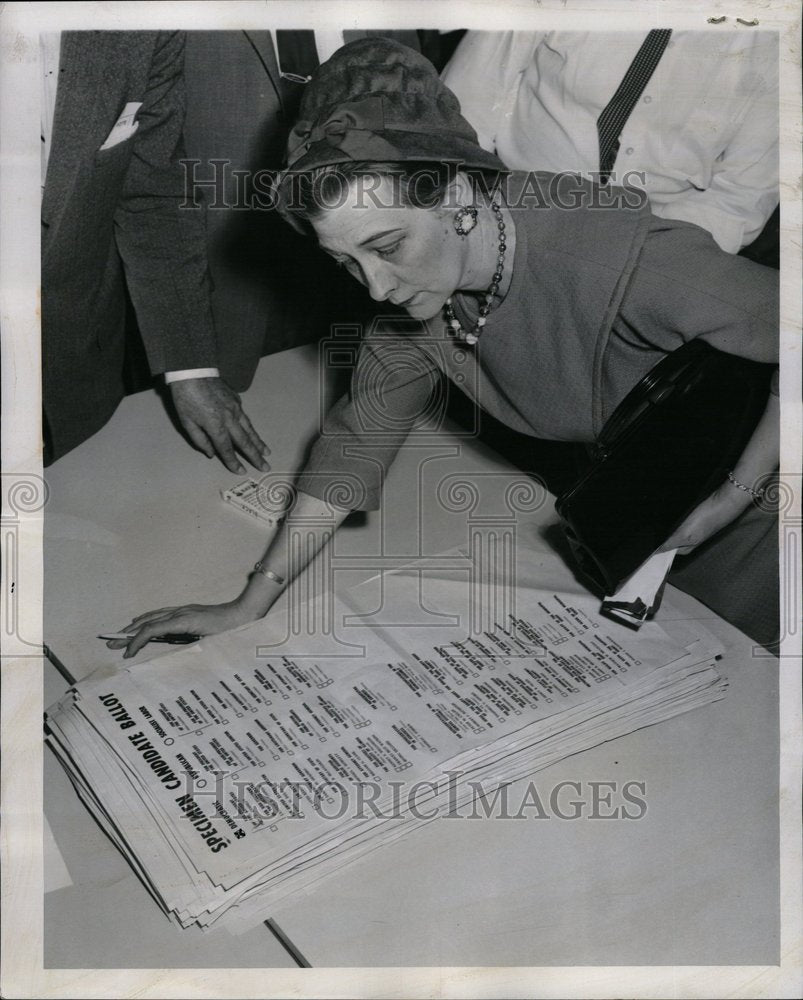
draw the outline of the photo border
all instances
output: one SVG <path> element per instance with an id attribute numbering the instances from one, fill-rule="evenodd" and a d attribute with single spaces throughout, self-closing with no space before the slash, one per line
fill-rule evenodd
<path id="1" fill-rule="evenodd" d="M 716 31 L 722 28 L 708 19 L 728 17 L 728 31 L 737 17 L 780 32 L 781 122 L 782 457 L 784 470 L 797 477 L 793 515 L 800 526 L 801 356 L 801 153 L 800 12 L 793 3 L 758 0 L 691 2 L 544 0 L 540 2 L 408 0 L 403 3 L 384 0 L 271 0 L 267 3 L 7 3 L 0 10 L 0 214 L 0 320 L 3 330 L 2 414 L 4 585 L 1 626 L 4 645 L 2 684 L 2 908 L 2 996 L 7 997 L 379 997 L 632 997 L 799 996 L 801 984 L 801 863 L 800 820 L 801 676 L 799 634 L 785 638 L 780 657 L 781 965 L 776 967 L 730 966 L 638 967 L 392 968 L 268 970 L 218 969 L 59 970 L 43 968 L 42 783 L 42 486 L 40 437 L 39 254 L 40 144 L 39 133 L 38 33 L 43 30 L 266 27 L 343 27 L 344 23 L 401 28 L 488 28 L 527 30 L 588 30 L 591 23 L 608 31 L 670 27 Z M 800 529 L 786 567 L 800 581 Z M 27 498 L 12 505 L 9 494 L 20 485 Z M 30 650 L 15 641 L 22 635 Z"/>

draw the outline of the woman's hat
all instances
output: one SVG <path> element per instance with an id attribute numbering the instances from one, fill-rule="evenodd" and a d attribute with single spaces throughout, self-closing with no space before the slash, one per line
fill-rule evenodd
<path id="1" fill-rule="evenodd" d="M 302 98 L 298 120 L 288 139 L 286 165 L 288 173 L 307 172 L 323 166 L 352 161 L 394 162 L 426 161 L 458 163 L 467 168 L 505 170 L 504 163 L 479 145 L 475 131 L 461 114 L 458 99 L 440 80 L 432 63 L 413 49 L 385 37 L 369 37 L 346 44 L 316 70 Z"/>

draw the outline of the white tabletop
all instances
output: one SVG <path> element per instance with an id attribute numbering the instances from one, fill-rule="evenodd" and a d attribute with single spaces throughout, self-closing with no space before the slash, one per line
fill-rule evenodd
<path id="1" fill-rule="evenodd" d="M 778 960 L 777 662 L 751 656 L 751 642 L 697 602 L 669 588 L 670 613 L 703 619 L 728 647 L 721 668 L 732 684 L 724 701 L 569 759 L 533 777 L 542 798 L 561 780 L 579 781 L 586 799 L 590 781 L 645 781 L 647 812 L 642 820 L 438 820 L 408 839 L 376 853 L 272 916 L 313 966 L 647 964 L 773 964 Z M 79 678 L 111 656 L 95 634 L 121 628 L 134 614 L 162 605 L 228 599 L 238 592 L 267 538 L 265 528 L 223 505 L 217 492 L 240 479 L 192 450 L 175 431 L 154 392 L 127 398 L 104 430 L 47 470 L 45 638 L 56 657 Z M 160 947 L 159 934 L 118 945 L 102 928 L 117 875 L 128 884 L 137 881 L 102 835 L 87 839 L 86 828 L 95 828 L 51 760 L 46 774 L 46 809 L 76 885 L 48 896 L 46 963 L 92 966 L 100 956 L 109 965 L 197 965 L 193 932 L 168 931 L 188 944 L 180 956 Z M 421 446 L 403 451 L 388 477 L 383 508 L 340 532 L 336 546 L 344 585 L 376 573 L 376 555 L 401 561 L 466 543 L 466 521 L 431 504 L 419 510 L 420 484 L 435 475 L 510 476 L 514 470 L 488 450 L 445 429 Z M 317 424 L 320 395 L 317 350 L 308 346 L 265 358 L 243 404 L 272 451 L 273 470 L 297 470 Z M 288 965 L 287 955 L 259 927 L 230 952 L 230 965 Z M 128 912 L 130 925 L 164 923 L 142 889 L 142 902 Z M 85 912 L 106 949 L 98 948 L 94 935 L 74 936 Z M 530 518 L 531 527 L 555 521 L 550 503 Z M 107 866 L 114 878 L 96 878 Z"/>

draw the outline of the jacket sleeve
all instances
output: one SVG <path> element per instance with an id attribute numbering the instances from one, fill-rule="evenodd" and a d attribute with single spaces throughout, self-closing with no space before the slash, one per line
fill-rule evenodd
<path id="1" fill-rule="evenodd" d="M 362 347 L 352 379 L 350 391 L 335 404 L 326 416 L 320 435 L 296 484 L 299 490 L 350 510 L 371 510 L 379 507 L 384 478 L 399 449 L 418 420 L 427 416 L 429 405 L 442 376 L 433 361 L 404 336 L 393 339 L 378 338 L 373 342 L 367 340 Z"/>
<path id="2" fill-rule="evenodd" d="M 210 301 L 204 214 L 199 208 L 182 207 L 185 200 L 182 133 L 184 114 L 184 84 L 183 80 L 184 32 L 158 33 L 154 46 L 146 91 L 138 116 L 139 123 L 121 197 L 115 215 L 115 237 L 152 372 L 217 366 L 217 355 Z"/>

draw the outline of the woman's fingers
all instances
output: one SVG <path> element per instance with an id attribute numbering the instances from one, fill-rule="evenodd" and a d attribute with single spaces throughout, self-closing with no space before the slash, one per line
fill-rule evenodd
<path id="1" fill-rule="evenodd" d="M 658 548 L 658 552 L 677 550 L 678 555 L 684 555 L 693 550 L 698 542 L 694 541 L 688 530 L 683 526 L 674 533 Z"/>
<path id="2" fill-rule="evenodd" d="M 157 636 L 168 634 L 190 631 L 191 616 L 198 610 L 199 606 L 192 605 L 158 609 L 145 613 L 136 617 L 120 631 L 129 634 L 128 638 L 107 640 L 107 648 L 116 650 L 127 648 L 126 657 L 133 656 L 151 639 Z"/>
<path id="3" fill-rule="evenodd" d="M 184 606 L 174 606 L 151 610 L 132 619 L 130 623 L 123 631 L 125 631 L 131 627 L 135 627 L 155 617 L 169 615 L 184 609 Z"/>
<path id="4" fill-rule="evenodd" d="M 735 490 L 717 490 L 697 507 L 668 539 L 660 546 L 659 551 L 664 551 L 676 548 L 681 555 L 687 554 L 734 520 L 747 505 Z"/>
<path id="5" fill-rule="evenodd" d="M 151 611 L 135 618 L 120 631 L 127 632 L 132 632 L 144 625 L 159 621 L 164 621 L 178 615 L 184 615 L 193 614 L 201 610 L 200 606 L 194 605 L 188 605 Z"/>
<path id="6" fill-rule="evenodd" d="M 206 635 L 234 628 L 251 619 L 236 601 L 215 605 L 190 605 L 168 610 L 154 611 L 137 617 L 123 631 L 131 634 L 126 638 L 109 640 L 106 645 L 111 649 L 126 649 L 124 657 L 129 658 L 137 654 L 146 643 L 158 637 L 186 633 L 193 635 Z"/>
<path id="7" fill-rule="evenodd" d="M 120 649 L 127 645 L 131 637 L 140 628 L 146 625 L 161 624 L 166 622 L 172 617 L 175 612 L 161 614 L 153 613 L 141 616 L 124 627 L 121 632 L 128 634 L 128 638 L 115 639 L 107 641 L 107 647 L 111 649 Z M 175 610 L 180 612 L 180 608 Z"/>
<path id="8" fill-rule="evenodd" d="M 153 626 L 147 625 L 138 630 L 129 641 L 123 656 L 125 658 L 130 658 L 136 655 L 149 641 L 153 636 L 160 633 L 153 630 Z"/>
<path id="9" fill-rule="evenodd" d="M 157 636 L 188 631 L 188 620 L 185 615 L 182 614 L 163 619 L 159 619 L 142 625 L 129 641 L 123 658 L 129 658 L 135 655 L 153 638 Z"/>

